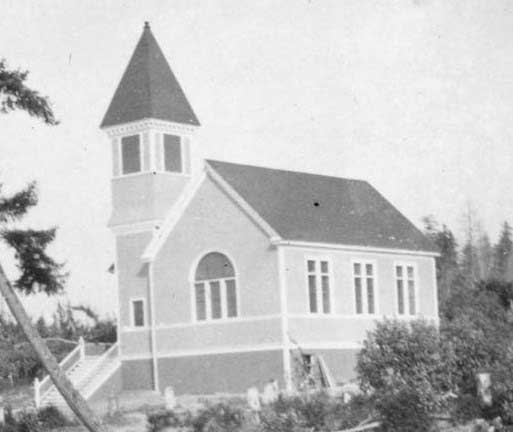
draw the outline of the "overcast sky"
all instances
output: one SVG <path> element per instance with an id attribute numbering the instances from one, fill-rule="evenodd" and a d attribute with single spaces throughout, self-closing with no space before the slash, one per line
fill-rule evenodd
<path id="1" fill-rule="evenodd" d="M 110 209 L 110 148 L 106 136 L 97 128 L 147 20 L 202 124 L 193 152 L 203 157 L 368 180 L 419 227 L 421 216 L 432 214 L 459 234 L 466 203 L 471 200 L 494 241 L 500 222 L 512 219 L 513 71 L 513 3 L 509 1 L 438 0 L 368 1 L 363 0 L 217 1 L 46 1 L 0 0 L 0 54 L 12 66 L 30 70 L 30 84 L 51 98 L 60 126 L 49 128 L 21 113 L 0 117 L 0 179 L 8 191 L 21 187 L 29 180 L 39 181 L 40 203 L 27 222 L 36 227 L 59 226 L 59 234 L 52 251 L 65 262 L 70 273 L 68 292 L 73 303 L 89 303 L 102 313 L 115 312 L 113 278 L 106 271 L 113 260 L 113 239 L 106 225 Z M 51 307 L 39 298 L 28 305 L 35 314 Z M 14 278 L 15 270 L 3 251 L 2 260 Z"/>

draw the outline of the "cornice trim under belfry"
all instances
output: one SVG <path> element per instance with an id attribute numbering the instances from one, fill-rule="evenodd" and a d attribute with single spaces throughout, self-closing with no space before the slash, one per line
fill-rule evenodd
<path id="1" fill-rule="evenodd" d="M 182 135 L 185 134 L 193 134 L 198 127 L 193 125 L 189 125 L 167 121 L 149 118 L 144 119 L 128 123 L 102 128 L 109 137 L 114 137 L 127 134 L 128 133 L 136 133 L 151 129 L 151 130 L 163 132 L 174 132 Z"/>

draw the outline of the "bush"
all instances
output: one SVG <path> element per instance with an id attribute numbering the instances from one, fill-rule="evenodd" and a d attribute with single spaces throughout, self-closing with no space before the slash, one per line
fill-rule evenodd
<path id="1" fill-rule="evenodd" d="M 50 429 L 54 429 L 72 425 L 73 423 L 56 408 L 52 406 L 51 406 L 40 409 L 37 414 L 37 418 L 44 430 Z"/>
<path id="2" fill-rule="evenodd" d="M 369 417 L 371 413 L 368 400 L 363 397 L 357 397 L 345 404 L 340 398 L 334 398 L 322 392 L 303 394 L 291 397 L 280 397 L 278 401 L 263 409 L 261 416 L 261 427 L 264 432 L 292 432 L 305 430 L 314 431 L 337 430 L 353 427 Z"/>
<path id="3" fill-rule="evenodd" d="M 415 430 L 422 431 L 429 430 L 433 424 L 433 415 L 443 408 L 443 399 L 441 395 L 450 388 L 450 375 L 444 366 L 442 359 L 441 342 L 436 328 L 425 321 L 420 320 L 409 323 L 386 320 L 377 324 L 375 330 L 370 332 L 358 357 L 357 370 L 362 389 L 368 394 L 372 394 L 374 405 L 382 420 L 384 431 L 408 431 Z"/>
<path id="4" fill-rule="evenodd" d="M 234 407 L 227 403 L 218 403 L 202 410 L 190 420 L 190 424 L 194 432 L 236 432 L 241 429 L 244 420 L 243 409 L 236 407 Z"/>
<path id="5" fill-rule="evenodd" d="M 187 413 L 181 415 L 173 411 L 159 411 L 148 416 L 149 432 L 159 432 L 167 427 L 180 428 L 189 428 L 196 432 L 215 432 L 219 431 L 236 432 L 240 430 L 244 423 L 244 413 L 242 408 L 235 407 L 227 403 L 220 403 L 204 408 L 194 415 Z"/>
<path id="6" fill-rule="evenodd" d="M 431 401 L 425 399 L 430 399 L 431 395 L 426 396 L 424 392 L 406 385 L 401 385 L 392 392 L 387 394 L 382 393 L 376 400 L 376 408 L 379 412 L 383 431 L 408 432 L 416 431 L 425 432 L 431 430 L 434 423 L 432 416 L 433 412 L 430 407 Z"/>
<path id="7" fill-rule="evenodd" d="M 362 397 L 356 397 L 349 403 L 345 403 L 340 399 L 331 397 L 323 393 L 313 393 L 289 397 L 281 397 L 274 403 L 264 407 L 258 416 L 253 417 L 245 415 L 249 410 L 235 404 L 221 403 L 206 408 L 193 415 L 189 413 L 181 414 L 171 411 L 159 411 L 148 416 L 149 432 L 159 432 L 168 427 L 177 428 L 186 428 L 195 432 L 235 432 L 252 430 L 256 432 L 291 432 L 339 430 L 355 426 L 368 418 L 370 413 L 368 401 Z M 260 422 L 252 421 L 258 417 Z"/>
<path id="8" fill-rule="evenodd" d="M 74 425 L 54 407 L 43 408 L 37 412 L 33 412 L 23 411 L 15 416 L 10 408 L 8 406 L 5 411 L 5 423 L 0 425 L 0 432 L 43 432 L 67 426 Z"/>
<path id="9" fill-rule="evenodd" d="M 186 421 L 173 411 L 163 410 L 148 415 L 147 419 L 149 426 L 149 432 L 158 432 L 168 427 L 179 428 L 190 422 Z"/>

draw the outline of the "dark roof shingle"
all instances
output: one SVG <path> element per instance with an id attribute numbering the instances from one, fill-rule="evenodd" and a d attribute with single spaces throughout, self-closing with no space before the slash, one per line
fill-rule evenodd
<path id="1" fill-rule="evenodd" d="M 436 252 L 434 245 L 404 216 L 373 187 L 365 181 L 348 179 L 266 168 L 209 160 L 208 163 L 284 240 L 312 242 Z"/>
<path id="2" fill-rule="evenodd" d="M 143 32 L 103 119 L 100 127 L 107 127 L 148 118 L 170 121 L 197 126 L 199 122 L 150 29 L 146 22 Z"/>

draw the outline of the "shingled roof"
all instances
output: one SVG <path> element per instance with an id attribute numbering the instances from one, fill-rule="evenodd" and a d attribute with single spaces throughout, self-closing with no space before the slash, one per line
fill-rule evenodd
<path id="1" fill-rule="evenodd" d="M 373 187 L 365 181 L 333 177 L 208 160 L 207 162 L 284 240 L 313 242 L 431 252 L 437 251 L 433 244 L 403 215 Z"/>
<path id="2" fill-rule="evenodd" d="M 149 23 L 145 23 L 144 30 L 114 95 L 100 127 L 107 127 L 149 118 L 157 119 L 192 125 L 199 125 L 199 122 L 150 29 Z"/>

